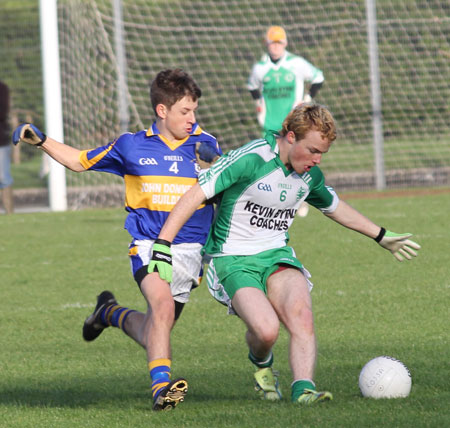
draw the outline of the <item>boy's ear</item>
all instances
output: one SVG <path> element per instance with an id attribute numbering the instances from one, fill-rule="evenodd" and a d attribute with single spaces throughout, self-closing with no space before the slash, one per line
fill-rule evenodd
<path id="1" fill-rule="evenodd" d="M 165 119 L 167 115 L 167 107 L 163 104 L 159 104 L 156 106 L 156 110 L 157 116 L 161 118 L 161 119 Z"/>
<path id="2" fill-rule="evenodd" d="M 296 140 L 295 133 L 292 131 L 288 131 L 288 133 L 286 135 L 287 140 L 289 144 L 294 144 Z"/>

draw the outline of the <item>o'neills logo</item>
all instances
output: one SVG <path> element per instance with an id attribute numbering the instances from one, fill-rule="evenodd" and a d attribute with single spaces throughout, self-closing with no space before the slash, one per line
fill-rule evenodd
<path id="1" fill-rule="evenodd" d="M 171 262 L 172 258 L 169 256 L 165 255 L 161 253 L 157 253 L 156 255 L 158 259 L 162 259 L 168 261 L 166 262 Z"/>

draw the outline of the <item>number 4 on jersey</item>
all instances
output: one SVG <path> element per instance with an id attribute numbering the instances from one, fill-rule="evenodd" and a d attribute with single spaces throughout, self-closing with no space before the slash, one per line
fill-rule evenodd
<path id="1" fill-rule="evenodd" d="M 178 167 L 177 162 L 173 162 L 169 169 L 169 171 L 175 174 L 178 174 L 179 172 L 179 171 Z"/>

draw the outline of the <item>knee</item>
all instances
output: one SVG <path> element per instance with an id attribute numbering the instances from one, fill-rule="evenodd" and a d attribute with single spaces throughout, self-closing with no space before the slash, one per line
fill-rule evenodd
<path id="1" fill-rule="evenodd" d="M 267 323 L 262 325 L 255 331 L 255 335 L 257 336 L 259 341 L 269 348 L 273 346 L 278 338 L 279 330 L 279 323 Z"/>
<path id="2" fill-rule="evenodd" d="M 312 335 L 314 334 L 314 318 L 312 308 L 308 306 L 302 305 L 302 306 L 291 309 L 286 315 L 283 322 L 288 330 L 292 333 L 296 331 L 300 330 L 304 333 Z"/>
<path id="3" fill-rule="evenodd" d="M 299 316 L 299 326 L 302 330 L 303 334 L 312 335 L 314 335 L 314 317 L 311 308 L 304 308 L 300 311 Z"/>
<path id="4" fill-rule="evenodd" d="M 314 318 L 313 313 L 311 308 L 306 308 L 302 310 L 300 314 L 301 324 L 305 332 L 312 334 L 314 333 Z"/>
<path id="5" fill-rule="evenodd" d="M 175 303 L 172 297 L 168 298 L 162 299 L 153 304 L 151 308 L 152 318 L 153 322 L 173 323 L 175 318 Z"/>
<path id="6" fill-rule="evenodd" d="M 161 322 L 165 323 L 167 321 L 173 322 L 175 315 L 175 303 L 169 288 L 166 283 L 155 277 L 152 278 L 152 273 L 146 276 L 141 283 L 141 291 L 145 298 L 149 306 L 148 315 L 152 322 Z"/>

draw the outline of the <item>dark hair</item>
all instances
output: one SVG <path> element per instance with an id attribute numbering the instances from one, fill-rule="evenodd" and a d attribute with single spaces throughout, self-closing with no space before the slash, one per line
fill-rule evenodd
<path id="1" fill-rule="evenodd" d="M 180 69 L 169 69 L 159 72 L 151 84 L 150 89 L 150 97 L 153 109 L 156 114 L 156 106 L 159 104 L 163 104 L 169 109 L 178 101 L 187 96 L 191 97 L 193 101 L 197 101 L 201 96 L 201 90 L 191 76 L 182 70 Z"/>

